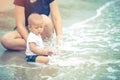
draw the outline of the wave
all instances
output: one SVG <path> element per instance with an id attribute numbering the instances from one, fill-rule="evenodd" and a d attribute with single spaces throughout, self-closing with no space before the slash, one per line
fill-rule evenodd
<path id="1" fill-rule="evenodd" d="M 14 68 L 29 69 L 39 69 L 49 67 L 53 67 L 54 64 L 54 67 L 57 66 L 61 67 L 59 66 L 63 67 L 61 66 L 67 66 L 65 67 L 70 66 L 74 66 L 72 67 L 77 66 L 79 67 L 80 65 L 89 64 L 94 64 L 96 66 L 100 66 L 108 64 L 119 64 L 120 62 L 120 60 L 107 60 L 103 62 L 102 62 L 98 60 L 92 59 L 87 59 L 75 57 L 71 57 L 66 59 L 65 58 L 63 62 L 63 59 L 60 58 L 60 56 L 53 56 L 55 57 L 50 57 L 53 59 L 49 62 L 51 63 L 48 63 L 48 65 L 40 63 L 28 63 L 31 65 L 27 66 L 29 65 L 18 65 L 14 64 L 4 65 L 0 65 L 0 68 Z"/>
<path id="2" fill-rule="evenodd" d="M 115 2 L 116 1 L 112 1 L 108 2 L 104 5 L 96 10 L 96 15 L 85 20 L 77 23 L 74 23 L 71 28 L 74 28 L 75 25 L 76 27 L 81 25 L 85 25 L 84 24 L 93 20 L 94 20 L 100 16 L 105 9 Z"/>

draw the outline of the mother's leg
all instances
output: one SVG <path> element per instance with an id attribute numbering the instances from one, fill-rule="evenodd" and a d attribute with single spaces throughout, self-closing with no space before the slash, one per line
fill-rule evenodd
<path id="1" fill-rule="evenodd" d="M 48 16 L 44 15 L 42 15 L 44 22 L 44 30 L 42 34 L 42 39 L 46 40 L 44 39 L 50 39 L 53 31 L 53 25 L 51 20 Z"/>
<path id="2" fill-rule="evenodd" d="M 6 49 L 15 50 L 25 50 L 26 48 L 26 42 L 25 41 L 17 31 L 14 31 L 10 32 L 4 35 L 1 39 L 1 43 Z"/>

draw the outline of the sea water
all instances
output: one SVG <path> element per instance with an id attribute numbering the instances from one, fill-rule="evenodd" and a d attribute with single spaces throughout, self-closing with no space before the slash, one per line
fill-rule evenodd
<path id="1" fill-rule="evenodd" d="M 36 64 L 30 63 L 26 63 L 24 60 L 24 56 L 25 56 L 23 51 L 18 52 L 12 51 L 10 51 L 1 52 L 0 65 L 0 80 L 120 80 L 120 16 L 120 0 L 68 0 L 64 1 L 58 0 L 58 2 L 60 9 L 61 14 L 63 21 L 63 36 L 64 42 L 63 46 L 62 46 L 58 48 L 59 52 L 59 54 L 58 55 L 54 55 L 50 57 L 50 63 L 46 65 L 44 64 L 34 63 Z M 54 47 L 54 39 L 53 37 L 53 42 L 51 43 L 51 47 Z M 2 49 L 0 49 L 1 50 L 3 51 L 3 47 L 1 47 Z M 16 54 L 19 53 L 21 54 Z"/>

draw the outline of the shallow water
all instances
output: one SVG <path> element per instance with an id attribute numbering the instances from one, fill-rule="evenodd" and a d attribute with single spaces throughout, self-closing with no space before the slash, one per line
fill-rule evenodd
<path id="1" fill-rule="evenodd" d="M 1 53 L 0 56 L 0 80 L 119 80 L 120 78 L 120 22 L 120 8 L 120 1 L 118 0 L 102 0 L 98 1 L 94 0 L 76 0 L 76 2 L 73 1 L 75 0 L 69 0 L 68 3 L 58 0 L 60 6 L 60 10 L 62 15 L 63 21 L 63 31 L 64 45 L 61 47 L 59 47 L 60 53 L 59 55 L 53 56 L 50 57 L 51 60 L 49 64 L 45 65 L 45 64 L 34 63 L 36 64 L 30 63 L 26 63 L 24 60 L 24 51 L 5 51 L 5 50 L 1 45 L 0 48 Z M 51 45 L 53 48 L 54 41 L 54 37 Z M 1 32 L 1 36 L 5 32 Z M 74 7 L 69 7 L 72 5 Z"/>

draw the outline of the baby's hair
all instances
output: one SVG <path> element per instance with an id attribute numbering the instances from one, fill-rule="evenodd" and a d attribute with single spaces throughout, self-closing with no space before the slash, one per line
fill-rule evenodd
<path id="1" fill-rule="evenodd" d="M 28 18 L 28 24 L 35 23 L 33 22 L 38 21 L 42 23 L 43 21 L 43 19 L 41 15 L 36 13 L 34 13 L 30 14 L 30 16 Z"/>

